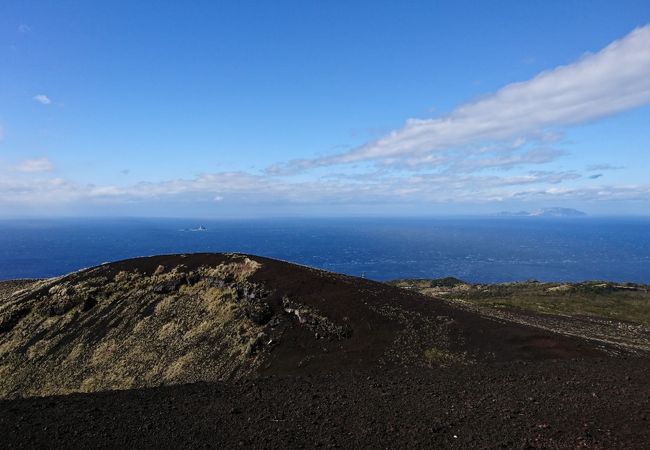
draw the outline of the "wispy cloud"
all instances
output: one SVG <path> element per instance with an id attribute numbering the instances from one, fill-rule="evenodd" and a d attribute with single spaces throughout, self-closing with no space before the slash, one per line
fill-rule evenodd
<path id="1" fill-rule="evenodd" d="M 45 157 L 39 157 L 41 158 L 28 159 L 22 161 L 13 168 L 17 172 L 33 173 L 46 172 L 52 171 L 54 168 L 54 164 L 49 158 Z"/>
<path id="2" fill-rule="evenodd" d="M 626 168 L 624 166 L 620 166 L 609 164 L 594 164 L 592 165 L 587 166 L 587 170 L 590 171 L 602 171 L 617 170 L 621 170 Z"/>
<path id="3" fill-rule="evenodd" d="M 427 120 L 411 119 L 402 127 L 364 145 L 329 156 L 296 160 L 272 166 L 261 173 L 239 171 L 207 173 L 189 179 L 173 179 L 154 182 L 128 182 L 132 177 L 118 177 L 113 184 L 85 184 L 51 176 L 54 165 L 47 157 L 22 161 L 10 171 L 0 177 L 0 204 L 137 203 L 211 202 L 225 208 L 229 205 L 307 204 L 322 205 L 463 203 L 572 201 L 577 202 L 625 201 L 650 203 L 650 184 L 607 185 L 602 183 L 603 172 L 622 168 L 611 164 L 594 164 L 580 170 L 543 170 L 566 153 L 559 147 L 565 127 L 603 117 L 650 102 L 650 26 L 646 26 L 611 44 L 597 53 L 586 55 L 574 63 L 544 72 L 528 81 L 511 84 L 492 94 L 458 107 L 446 115 Z M 335 165 L 344 166 L 297 176 L 306 170 Z M 44 104 L 52 103 L 45 94 L 33 98 Z M 129 175 L 128 168 L 119 173 Z"/>
<path id="4" fill-rule="evenodd" d="M 225 172 L 204 174 L 190 179 L 176 179 L 157 182 L 142 182 L 125 185 L 82 184 L 60 178 L 51 178 L 36 174 L 30 177 L 0 177 L 0 205 L 38 206 L 43 205 L 113 205 L 140 204 L 143 211 L 149 206 L 176 204 L 218 203 L 225 208 L 249 205 L 295 205 L 299 207 L 307 205 L 382 205 L 393 204 L 426 206 L 439 204 L 470 205 L 509 202 L 533 202 L 548 204 L 556 202 L 620 202 L 624 201 L 648 204 L 650 196 L 650 184 L 618 186 L 595 184 L 573 171 L 533 171 L 505 176 L 468 174 L 414 173 L 406 176 L 382 171 L 372 174 L 332 176 L 300 181 L 241 172 Z M 582 183 L 573 183 L 582 179 Z"/>
<path id="5" fill-rule="evenodd" d="M 496 153 L 474 155 L 471 153 L 465 157 L 457 159 L 449 165 L 449 172 L 474 172 L 479 170 L 492 169 L 498 169 L 507 170 L 518 166 L 546 164 L 565 154 L 562 150 L 550 148 L 536 147 L 517 152 L 513 151 L 507 151 Z"/>
<path id="6" fill-rule="evenodd" d="M 526 201 L 535 201 L 553 199 L 554 201 L 569 200 L 576 202 L 585 202 L 624 201 L 643 202 L 647 205 L 650 194 L 650 185 L 641 185 L 633 184 L 620 186 L 603 185 L 582 187 L 550 187 L 542 189 L 537 189 L 523 190 L 512 195 L 511 198 L 515 198 Z"/>
<path id="7" fill-rule="evenodd" d="M 371 161 L 393 161 L 405 158 L 431 158 L 444 164 L 445 159 L 439 159 L 440 153 L 444 156 L 451 150 L 461 150 L 478 155 L 477 148 L 486 143 L 508 142 L 519 139 L 542 141 L 546 131 L 582 123 L 615 114 L 650 102 L 650 25 L 636 29 L 622 39 L 613 42 L 596 54 L 587 54 L 574 63 L 543 72 L 528 81 L 513 83 L 492 94 L 473 102 L 461 105 L 447 115 L 431 119 L 409 119 L 403 127 L 393 131 L 381 138 L 344 153 L 318 158 L 297 160 L 270 168 L 268 173 L 287 174 L 317 167 Z"/>
<path id="8" fill-rule="evenodd" d="M 240 172 L 227 172 L 204 174 L 192 179 L 179 179 L 156 182 L 142 182 L 124 186 L 109 185 L 80 184 L 58 178 L 42 179 L 5 179 L 0 185 L 0 201 L 18 201 L 36 203 L 47 201 L 97 200 L 122 201 L 163 201 L 179 198 L 191 201 L 203 200 L 222 201 L 226 199 L 251 202 L 332 203 L 391 201 L 442 201 L 485 200 L 513 195 L 512 188 L 531 185 L 558 184 L 579 178 L 579 174 L 570 171 L 564 172 L 536 171 L 523 174 L 504 177 L 467 175 L 421 174 L 406 177 L 391 175 L 330 177 L 307 181 L 291 181 Z"/>
<path id="9" fill-rule="evenodd" d="M 20 24 L 18 27 L 18 31 L 21 33 L 25 34 L 30 32 L 32 28 L 25 24 Z"/>
<path id="10" fill-rule="evenodd" d="M 38 94 L 33 97 L 33 101 L 34 100 L 44 105 L 48 105 L 51 104 L 51 101 L 47 95 L 43 94 Z"/>

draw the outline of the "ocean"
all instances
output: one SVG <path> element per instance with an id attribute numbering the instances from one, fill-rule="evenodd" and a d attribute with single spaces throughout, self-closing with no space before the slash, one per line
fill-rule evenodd
<path id="1" fill-rule="evenodd" d="M 169 253 L 214 252 L 239 252 L 271 257 L 333 271 L 382 281 L 399 278 L 434 278 L 453 276 L 470 282 L 487 283 L 528 280 L 555 281 L 605 280 L 650 283 L 650 218 L 585 218 L 561 219 L 522 217 L 496 217 L 490 218 L 352 219 L 204 220 L 178 219 L 100 219 L 0 220 L 0 279 L 52 277 L 106 262 L 139 256 Z M 190 231 L 204 226 L 207 231 Z"/>

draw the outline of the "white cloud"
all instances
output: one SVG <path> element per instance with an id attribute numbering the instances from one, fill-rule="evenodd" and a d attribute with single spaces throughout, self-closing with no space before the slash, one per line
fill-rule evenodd
<path id="1" fill-rule="evenodd" d="M 592 165 L 587 166 L 587 170 L 590 171 L 600 171 L 617 170 L 621 170 L 626 168 L 622 166 L 618 166 L 610 164 L 594 164 Z"/>
<path id="2" fill-rule="evenodd" d="M 177 179 L 158 182 L 141 182 L 123 186 L 83 184 L 59 178 L 29 177 L 0 177 L 0 204 L 8 208 L 51 207 L 52 211 L 70 204 L 85 207 L 89 205 L 119 205 L 138 204 L 137 209 L 144 212 L 171 205 L 221 204 L 224 211 L 243 207 L 266 208 L 276 204 L 280 215 L 282 208 L 303 208 L 314 205 L 333 208 L 355 205 L 362 209 L 385 205 L 411 205 L 419 210 L 430 205 L 488 205 L 509 202 L 539 204 L 574 204 L 597 203 L 650 205 L 650 184 L 617 186 L 597 184 L 599 180 L 591 180 L 573 171 L 535 171 L 505 176 L 489 175 L 430 173 L 413 173 L 409 175 L 397 175 L 387 170 L 371 174 L 333 176 L 307 181 L 296 181 L 241 172 L 227 172 L 204 174 L 192 179 Z"/>
<path id="3" fill-rule="evenodd" d="M 549 128 L 565 127 L 612 115 L 650 102 L 650 24 L 633 31 L 622 39 L 613 42 L 597 53 L 586 55 L 574 63 L 543 72 L 530 80 L 509 84 L 495 93 L 473 102 L 461 105 L 447 115 L 431 119 L 409 119 L 403 127 L 393 131 L 381 138 L 350 151 L 326 157 L 292 161 L 285 165 L 270 168 L 269 173 L 286 174 L 321 166 L 369 161 L 428 157 L 454 149 L 461 149 L 477 154 L 475 147 L 490 142 L 510 141 L 526 137 L 539 141 Z"/>
<path id="4" fill-rule="evenodd" d="M 225 208 L 234 205 L 305 204 L 324 205 L 460 203 L 467 204 L 512 201 L 520 202 L 575 201 L 650 202 L 650 184 L 615 186 L 601 184 L 600 172 L 620 168 L 606 163 L 588 166 L 587 171 L 598 172 L 584 175 L 572 170 L 532 170 L 559 158 L 565 153 L 556 147 L 563 135 L 562 128 L 609 115 L 650 102 L 650 25 L 639 29 L 595 54 L 586 55 L 577 62 L 542 73 L 528 81 L 510 84 L 497 92 L 474 102 L 462 105 L 446 115 L 428 120 L 408 120 L 405 126 L 361 147 L 332 156 L 294 161 L 268 168 L 265 175 L 242 172 L 205 173 L 195 178 L 121 184 L 126 178 L 114 185 L 83 184 L 35 173 L 53 170 L 53 163 L 45 157 L 23 161 L 14 170 L 35 174 L 0 178 L 0 204 L 135 203 L 175 203 L 218 202 Z M 323 176 L 283 177 L 308 169 L 337 164 L 348 164 L 337 173 L 330 173 Z"/>
<path id="5" fill-rule="evenodd" d="M 43 172 L 48 172 L 54 170 L 54 164 L 49 158 L 45 157 L 41 157 L 39 158 L 30 159 L 22 161 L 14 167 L 14 170 L 18 172 L 34 173 Z"/>
<path id="6" fill-rule="evenodd" d="M 522 186 L 552 184 L 556 185 L 581 177 L 574 172 L 558 172 L 538 171 L 509 177 L 468 175 L 422 174 L 408 176 L 378 175 L 371 177 L 364 173 L 357 178 L 352 176 L 332 177 L 308 181 L 287 181 L 241 172 L 228 172 L 205 174 L 193 179 L 180 179 L 157 182 L 141 182 L 126 186 L 79 184 L 58 178 L 44 179 L 8 179 L 0 181 L 0 201 L 10 201 L 30 203 L 81 201 L 164 201 L 178 199 L 190 202 L 202 201 L 250 203 L 283 202 L 302 204 L 327 203 L 331 204 L 403 201 L 448 201 L 481 200 L 512 195 L 515 189 Z"/>
<path id="7" fill-rule="evenodd" d="M 31 29 L 28 25 L 24 24 L 20 24 L 18 27 L 18 31 L 23 34 L 28 33 L 32 30 Z"/>
<path id="8" fill-rule="evenodd" d="M 33 101 L 34 100 L 44 105 L 48 105 L 51 104 L 51 100 L 49 99 L 47 95 L 43 94 L 38 94 L 33 97 Z"/>
<path id="9" fill-rule="evenodd" d="M 598 185 L 583 187 L 550 187 L 542 189 L 535 189 L 525 190 L 513 193 L 510 198 L 515 198 L 526 201 L 536 201 L 551 198 L 558 200 L 569 200 L 583 202 L 598 202 L 611 201 L 618 202 L 622 201 L 635 202 L 643 202 L 647 204 L 650 196 L 650 185 L 628 185 L 620 186 Z"/>

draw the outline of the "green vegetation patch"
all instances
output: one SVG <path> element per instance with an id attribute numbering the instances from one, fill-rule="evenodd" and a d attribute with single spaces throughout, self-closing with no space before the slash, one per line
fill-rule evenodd
<path id="1" fill-rule="evenodd" d="M 430 296 L 463 301 L 480 306 L 496 308 L 511 308 L 549 314 L 578 316 L 583 315 L 650 325 L 650 290 L 648 285 L 629 283 L 624 284 L 600 281 L 590 281 L 579 283 L 544 283 L 532 281 L 486 285 L 463 283 L 453 277 L 435 280 L 397 280 L 389 283 L 396 286 L 414 290 Z"/>

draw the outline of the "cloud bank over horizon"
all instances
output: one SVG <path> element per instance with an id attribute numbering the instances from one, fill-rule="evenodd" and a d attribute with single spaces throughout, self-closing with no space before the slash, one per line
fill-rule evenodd
<path id="1" fill-rule="evenodd" d="M 636 29 L 593 54 L 586 54 L 575 62 L 544 71 L 526 81 L 512 83 L 475 101 L 462 104 L 446 114 L 431 119 L 410 119 L 401 127 L 373 141 L 339 154 L 280 162 L 261 170 L 205 172 L 190 178 L 129 182 L 129 169 L 121 170 L 119 184 L 82 183 L 61 174 L 50 157 L 35 157 L 16 162 L 0 161 L 0 203 L 6 210 L 19 211 L 21 205 L 47 205 L 144 203 L 151 204 L 162 201 L 205 202 L 225 207 L 234 204 L 325 204 L 329 205 L 410 203 L 415 204 L 482 204 L 525 203 L 566 204 L 628 201 L 649 204 L 650 183 L 609 183 L 604 172 L 623 169 L 615 161 L 595 162 L 579 168 L 556 167 L 551 165 L 569 153 L 563 144 L 565 130 L 642 106 L 650 103 L 650 24 Z M 52 102 L 44 93 L 32 98 L 44 106 Z M 3 128 L 0 124 L 0 141 L 3 137 Z"/>

